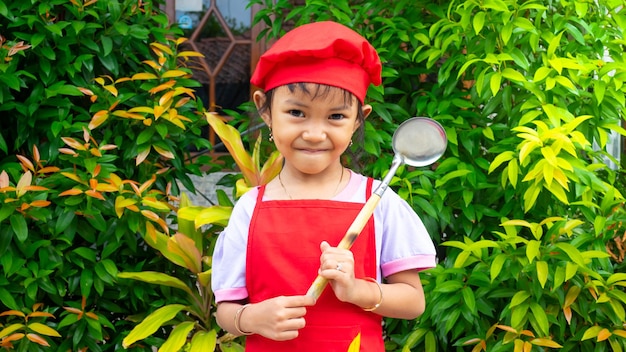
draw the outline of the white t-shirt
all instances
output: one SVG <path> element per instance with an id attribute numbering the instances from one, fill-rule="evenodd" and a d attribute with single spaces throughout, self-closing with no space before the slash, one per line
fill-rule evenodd
<path id="1" fill-rule="evenodd" d="M 376 238 L 378 279 L 406 270 L 424 270 L 436 266 L 436 252 L 433 242 L 419 217 L 404 199 L 399 197 L 392 189 L 387 188 L 374 212 L 375 234 Z M 248 234 L 251 218 L 254 211 L 258 194 L 258 188 L 254 188 L 240 198 L 234 208 L 228 224 L 217 240 L 212 260 L 212 288 L 217 302 L 242 300 L 248 297 L 246 286 L 246 258 Z M 352 172 L 348 184 L 332 201 L 365 203 L 365 193 L 367 178 L 362 175 Z M 381 181 L 374 181 L 373 192 Z"/>

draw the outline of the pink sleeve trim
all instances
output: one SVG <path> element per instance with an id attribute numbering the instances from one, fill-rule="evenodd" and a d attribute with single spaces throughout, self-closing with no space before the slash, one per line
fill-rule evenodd
<path id="1" fill-rule="evenodd" d="M 417 255 L 412 257 L 400 259 L 382 264 L 381 268 L 383 277 L 387 277 L 394 274 L 402 271 L 411 270 L 416 270 L 420 271 L 435 267 L 436 265 L 436 255 Z"/>
<path id="2" fill-rule="evenodd" d="M 216 303 L 224 301 L 237 301 L 245 299 L 248 297 L 248 293 L 245 287 L 239 288 L 232 288 L 219 290 L 214 292 L 215 299 Z"/>

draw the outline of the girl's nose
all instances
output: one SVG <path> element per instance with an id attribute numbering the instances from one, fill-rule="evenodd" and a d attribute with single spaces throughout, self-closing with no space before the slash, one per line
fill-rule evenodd
<path id="1" fill-rule="evenodd" d="M 323 123 L 311 122 L 306 127 L 302 135 L 303 139 L 312 142 L 317 142 L 325 140 L 327 136 Z"/>

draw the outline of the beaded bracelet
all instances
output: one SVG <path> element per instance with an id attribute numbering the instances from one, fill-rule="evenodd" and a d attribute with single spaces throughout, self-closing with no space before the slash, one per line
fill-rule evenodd
<path id="1" fill-rule="evenodd" d="M 363 308 L 364 311 L 373 311 L 377 309 L 382 304 L 383 300 L 383 292 L 381 284 L 375 279 L 373 278 L 367 277 L 363 279 L 369 281 L 370 281 L 375 283 L 378 287 L 380 294 L 380 298 L 378 302 L 372 307 L 368 308 Z"/>
<path id="2" fill-rule="evenodd" d="M 242 335 L 251 335 L 254 333 L 252 332 L 245 332 L 241 330 L 240 326 L 240 322 L 241 316 L 245 308 L 246 308 L 251 304 L 245 304 L 238 309 L 234 317 L 234 324 L 236 331 Z"/>

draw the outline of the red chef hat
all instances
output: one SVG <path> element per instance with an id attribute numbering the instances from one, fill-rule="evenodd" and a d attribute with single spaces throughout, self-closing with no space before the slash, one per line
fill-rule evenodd
<path id="1" fill-rule="evenodd" d="M 363 103 L 369 84 L 381 85 L 381 63 L 376 51 L 368 41 L 350 28 L 335 22 L 325 21 L 302 25 L 290 31 L 272 45 L 272 47 L 261 56 L 251 79 L 252 84 L 266 91 L 283 85 L 302 82 L 323 84 L 342 88 L 352 93 Z"/>

